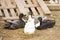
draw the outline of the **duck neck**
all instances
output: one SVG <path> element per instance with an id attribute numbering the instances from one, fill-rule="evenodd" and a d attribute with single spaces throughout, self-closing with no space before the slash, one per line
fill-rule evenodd
<path id="1" fill-rule="evenodd" d="M 21 17 L 19 20 L 22 21 L 23 21 Z"/>
<path id="2" fill-rule="evenodd" d="M 40 25 L 42 25 L 42 17 L 39 17 L 38 20 L 40 21 Z"/>
<path id="3" fill-rule="evenodd" d="M 40 25 L 42 25 L 42 20 L 40 20 Z"/>

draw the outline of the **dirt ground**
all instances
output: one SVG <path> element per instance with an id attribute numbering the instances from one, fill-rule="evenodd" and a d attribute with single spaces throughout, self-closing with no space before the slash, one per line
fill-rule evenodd
<path id="1" fill-rule="evenodd" d="M 3 29 L 3 25 L 2 27 L 3 23 L 4 22 L 0 22 L 0 37 L 4 38 L 2 39 L 5 40 L 60 40 L 60 11 L 54 11 L 52 12 L 54 15 L 54 17 L 56 21 L 56 25 L 52 28 L 50 28 L 43 30 L 36 30 L 36 32 L 35 33 L 31 35 L 25 34 L 23 33 L 23 29 L 19 29 L 13 30 Z"/>

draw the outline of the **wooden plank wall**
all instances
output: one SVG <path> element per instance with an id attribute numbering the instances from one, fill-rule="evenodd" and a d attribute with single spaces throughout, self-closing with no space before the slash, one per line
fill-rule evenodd
<path id="1" fill-rule="evenodd" d="M 38 16 L 38 15 L 44 17 L 45 15 L 44 14 L 47 13 L 48 10 L 48 13 L 50 13 L 49 9 L 47 8 L 47 6 L 49 6 L 49 5 L 52 6 L 53 5 L 47 4 L 46 6 L 45 2 L 42 1 L 42 2 L 38 3 L 38 1 L 37 0 L 0 0 L 0 15 L 2 15 L 4 20 L 15 20 L 15 19 L 18 19 L 18 16 L 20 13 L 24 13 L 25 14 L 25 13 L 31 12 L 33 14 L 33 16 Z M 47 9 L 45 9 L 46 7 Z M 47 0 L 44 0 L 47 1 Z M 60 0 L 59 1 L 60 2 Z M 43 7 L 43 6 L 45 6 Z M 41 1 L 41 0 L 40 0 Z M 45 7 L 45 8 L 44 7 Z"/>
<path id="2" fill-rule="evenodd" d="M 24 13 L 33 12 L 31 13 L 35 16 L 41 15 L 43 18 L 44 14 L 44 13 L 42 9 L 38 4 L 37 0 L 15 0 L 16 3 L 18 8 L 19 8 L 20 12 Z M 21 4 L 21 2 L 22 2 L 22 3 Z M 24 5 L 21 5 L 22 4 Z M 24 9 L 24 10 L 23 11 L 23 9 Z M 28 11 L 25 11 L 26 10 Z"/>
<path id="3" fill-rule="evenodd" d="M 18 16 L 20 12 L 19 11 L 17 7 L 16 6 L 15 2 L 12 0 L 0 0 L 0 15 L 4 16 L 3 17 L 3 20 L 8 20 L 12 19 L 10 20 L 14 19 L 18 19 Z"/>

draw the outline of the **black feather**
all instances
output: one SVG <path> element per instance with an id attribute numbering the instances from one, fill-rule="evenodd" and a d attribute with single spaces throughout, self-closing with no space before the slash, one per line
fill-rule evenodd
<path id="1" fill-rule="evenodd" d="M 26 16 L 24 14 L 20 13 L 19 18 L 19 20 L 15 20 L 11 22 L 6 22 L 4 28 L 11 29 L 23 28 L 24 28 L 25 24 L 26 23 L 22 20 L 23 16 Z"/>
<path id="2" fill-rule="evenodd" d="M 39 30 L 42 29 L 52 28 L 55 24 L 55 20 L 43 20 L 43 22 L 41 17 L 39 17 L 38 20 L 40 21 L 40 25 L 37 27 L 35 28 Z"/>

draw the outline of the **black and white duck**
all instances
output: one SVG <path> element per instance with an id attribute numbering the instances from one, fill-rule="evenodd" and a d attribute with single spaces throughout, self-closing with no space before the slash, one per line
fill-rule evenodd
<path id="1" fill-rule="evenodd" d="M 41 30 L 39 29 L 43 29 L 52 28 L 55 24 L 55 20 L 42 20 L 42 17 L 38 17 L 38 19 L 40 22 L 36 24 L 36 29 Z"/>

